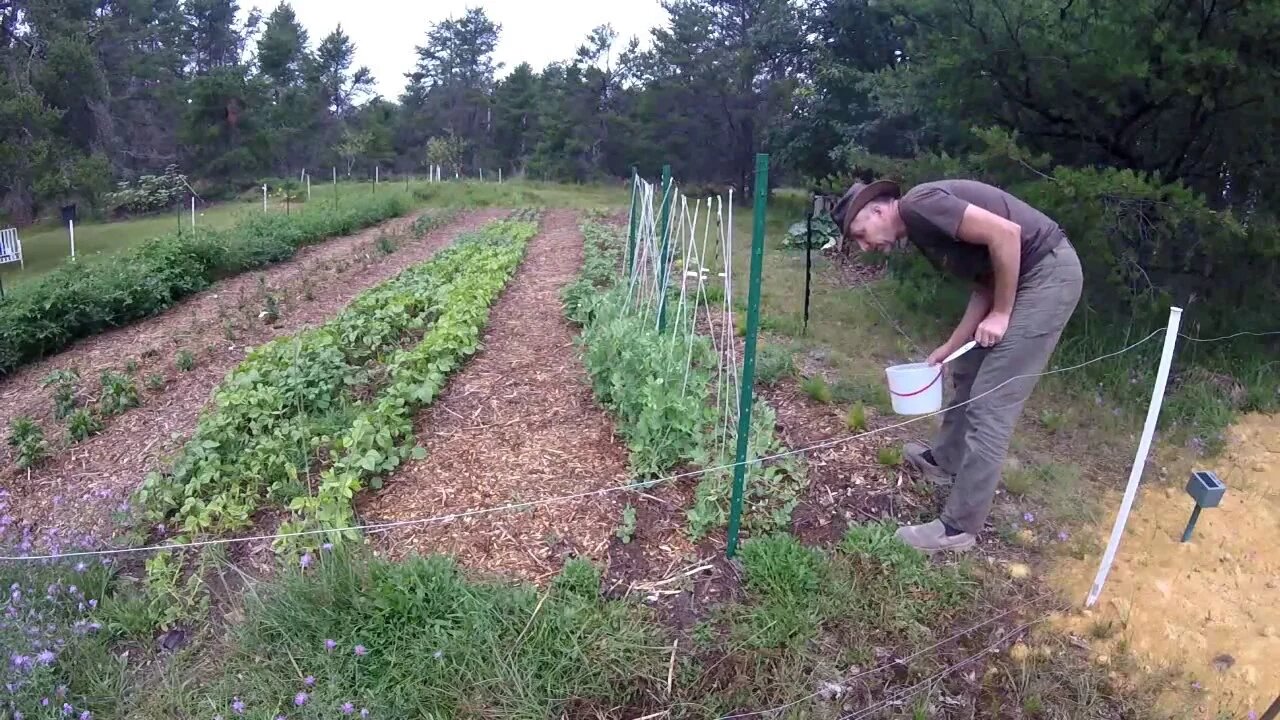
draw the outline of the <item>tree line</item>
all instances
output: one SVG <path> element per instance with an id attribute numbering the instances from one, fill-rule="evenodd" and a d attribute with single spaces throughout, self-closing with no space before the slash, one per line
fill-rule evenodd
<path id="1" fill-rule="evenodd" d="M 115 184 L 176 165 L 202 190 L 228 193 L 267 176 L 296 177 L 302 169 L 336 166 L 342 174 L 364 178 L 376 163 L 392 172 L 421 172 L 432 163 L 473 175 L 480 167 L 568 182 L 627 176 L 633 164 L 652 175 L 666 161 L 685 182 L 750 187 L 754 153 L 771 150 L 780 180 L 838 185 L 866 169 L 865 157 L 909 158 L 933 153 L 957 157 L 987 149 L 994 131 L 1025 154 L 1018 167 L 1117 167 L 1163 183 L 1181 181 L 1216 207 L 1267 208 L 1277 193 L 1275 130 L 1279 106 L 1280 2 L 1247 0 L 663 0 L 667 18 L 647 39 L 623 41 L 607 26 L 594 29 L 572 56 L 543 68 L 500 68 L 493 57 L 503 29 L 478 8 L 428 26 L 399 98 L 378 97 L 370 70 L 354 65 L 354 42 L 338 27 L 316 41 L 284 1 L 266 13 L 242 13 L 238 0 L 0 0 L 0 213 L 22 222 L 72 199 L 94 206 Z"/>

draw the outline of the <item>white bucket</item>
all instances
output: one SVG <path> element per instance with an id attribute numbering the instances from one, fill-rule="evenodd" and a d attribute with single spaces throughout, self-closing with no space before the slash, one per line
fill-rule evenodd
<path id="1" fill-rule="evenodd" d="M 903 415 L 919 415 L 935 412 L 941 409 L 943 396 L 942 365 L 931 366 L 926 363 L 912 363 L 885 368 L 894 412 Z"/>

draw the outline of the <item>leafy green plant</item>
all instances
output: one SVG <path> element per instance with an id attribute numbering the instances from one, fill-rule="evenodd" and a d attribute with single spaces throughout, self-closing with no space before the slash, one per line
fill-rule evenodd
<path id="1" fill-rule="evenodd" d="M 623 544 L 629 544 L 633 538 L 636 529 L 637 519 L 636 509 L 629 503 L 623 509 L 620 522 L 615 531 L 615 535 Z"/>
<path id="2" fill-rule="evenodd" d="M 54 413 L 55 418 L 62 419 L 70 415 L 76 409 L 76 397 L 79 374 L 74 370 L 59 369 L 52 372 L 41 380 L 41 387 L 53 387 Z"/>
<path id="3" fill-rule="evenodd" d="M 182 349 L 175 355 L 175 367 L 181 372 L 190 372 L 195 367 L 195 359 L 193 354 L 190 350 Z"/>
<path id="4" fill-rule="evenodd" d="M 149 391 L 156 392 L 163 390 L 166 386 L 167 382 L 164 376 L 157 373 L 149 374 L 145 381 L 145 386 Z"/>
<path id="5" fill-rule="evenodd" d="M 305 528 L 345 527 L 352 524 L 351 498 L 366 484 L 377 485 L 379 476 L 423 452 L 413 444 L 413 414 L 436 397 L 450 372 L 477 350 L 490 305 L 510 278 L 538 224 L 526 221 L 498 221 L 463 237 L 428 261 L 358 295 L 347 308 L 324 325 L 256 347 L 218 388 L 213 401 L 169 473 L 151 474 L 137 495 L 148 522 L 168 522 L 189 533 L 243 528 L 261 501 L 285 503 L 296 517 L 282 525 L 282 532 Z"/>
<path id="6" fill-rule="evenodd" d="M 16 450 L 16 463 L 19 468 L 27 469 L 32 467 L 48 456 L 48 448 L 42 428 L 30 418 L 25 416 L 19 416 L 11 422 L 8 444 Z"/>
<path id="7" fill-rule="evenodd" d="M 104 416 L 111 416 L 121 414 L 126 410 L 135 407 L 140 403 L 136 384 L 131 377 L 110 371 L 104 371 L 101 375 L 102 392 L 97 405 Z"/>
<path id="8" fill-rule="evenodd" d="M 866 430 L 867 426 L 867 422 L 866 409 L 864 404 L 859 402 L 851 406 L 846 417 L 846 427 L 852 432 L 862 432 Z"/>
<path id="9" fill-rule="evenodd" d="M 800 384 L 801 389 L 808 397 L 816 402 L 826 404 L 832 402 L 833 398 L 831 388 L 825 379 L 820 376 L 814 375 L 803 378 Z"/>
<path id="10" fill-rule="evenodd" d="M 272 324 L 278 321 L 280 317 L 280 304 L 276 297 L 272 293 L 265 296 L 263 303 L 263 310 L 259 312 L 259 316 L 266 324 Z"/>
<path id="11" fill-rule="evenodd" d="M 881 465 L 887 467 L 897 467 L 901 465 L 903 461 L 903 452 L 901 448 L 897 446 L 883 446 L 877 450 L 877 462 Z"/>
<path id="12" fill-rule="evenodd" d="M 755 369 L 755 377 L 757 382 L 767 385 L 773 385 L 785 377 L 792 375 L 795 371 L 794 355 L 790 348 L 780 345 L 768 344 L 761 348 L 757 355 Z"/>
<path id="13" fill-rule="evenodd" d="M 83 408 L 75 411 L 67 418 L 68 434 L 72 442 L 80 442 L 101 431 L 103 427 L 101 420 L 88 409 Z"/>
<path id="14" fill-rule="evenodd" d="M 383 255 L 389 255 L 393 253 L 398 249 L 399 245 L 398 238 L 388 233 L 384 232 L 379 234 L 375 242 L 375 248 Z"/>

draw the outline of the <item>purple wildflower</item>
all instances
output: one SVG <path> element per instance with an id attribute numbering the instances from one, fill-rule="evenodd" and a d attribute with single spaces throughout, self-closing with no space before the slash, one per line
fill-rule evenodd
<path id="1" fill-rule="evenodd" d="M 11 664 L 16 668 L 20 669 L 26 667 L 30 662 L 30 658 L 25 655 L 14 653 L 16 654 L 11 655 Z"/>
<path id="2" fill-rule="evenodd" d="M 44 666 L 50 665 L 56 660 L 56 656 L 51 650 L 43 650 L 36 657 L 36 662 Z"/>
<path id="3" fill-rule="evenodd" d="M 362 645 L 356 645 L 354 649 L 354 654 L 357 656 L 366 656 L 367 652 L 366 648 Z"/>
<path id="4" fill-rule="evenodd" d="M 308 676 L 303 680 L 304 684 L 309 687 L 314 686 L 316 680 L 314 676 Z"/>
<path id="5" fill-rule="evenodd" d="M 79 715 L 79 720 L 92 720 L 92 714 L 89 710 L 85 710 Z"/>
<path id="6" fill-rule="evenodd" d="M 15 711 L 13 715 L 13 720 L 25 720 L 24 714 L 19 711 Z"/>
<path id="7" fill-rule="evenodd" d="M 76 573 L 82 573 L 86 571 L 87 567 L 86 563 L 82 562 L 77 562 L 74 568 Z"/>
<path id="8" fill-rule="evenodd" d="M 304 706 L 308 700 L 308 696 L 306 692 L 298 692 L 294 698 L 294 704 L 299 707 Z"/>
<path id="9" fill-rule="evenodd" d="M 1247 720 L 1258 720 L 1258 713 L 1254 710 L 1250 710 L 1247 715 Z"/>
<path id="10" fill-rule="evenodd" d="M 247 705 L 238 697 L 233 698 L 232 709 L 237 715 L 243 715 Z"/>
<path id="11" fill-rule="evenodd" d="M 64 716 L 68 716 L 72 714 L 74 710 L 73 706 L 65 702 L 62 706 L 62 713 Z"/>
<path id="12" fill-rule="evenodd" d="M 1061 530 L 1058 534 L 1058 538 L 1060 542 L 1067 542 L 1069 538 L 1069 533 L 1065 530 Z"/>
<path id="13" fill-rule="evenodd" d="M 333 547 L 334 547 L 332 543 L 327 542 L 322 545 L 322 549 L 325 551 L 332 551 Z"/>
<path id="14" fill-rule="evenodd" d="M 301 567 L 305 569 L 310 567 L 313 559 L 311 553 L 304 553 L 301 557 L 299 562 Z"/>
<path id="15" fill-rule="evenodd" d="M 362 708 L 360 711 L 360 717 L 363 718 L 367 718 L 369 715 L 369 710 L 366 708 Z"/>
<path id="16" fill-rule="evenodd" d="M 1026 523 L 1032 523 L 1036 520 L 1034 514 L 1028 511 L 1028 512 L 1024 513 L 1023 518 Z"/>
<path id="17" fill-rule="evenodd" d="M 46 697 L 42 698 L 40 703 L 42 707 L 47 707 L 50 703 L 50 699 Z"/>
<path id="18" fill-rule="evenodd" d="M 89 608 L 93 609 L 97 609 L 98 601 L 95 599 L 90 599 L 89 601 L 88 599 L 88 604 Z"/>
<path id="19" fill-rule="evenodd" d="M 334 640 L 330 639 L 326 639 L 324 642 L 326 650 L 331 652 L 335 649 L 337 644 Z"/>
<path id="20" fill-rule="evenodd" d="M 349 715 L 355 712 L 355 708 L 352 702 L 346 702 L 342 704 L 340 709 L 343 714 Z"/>

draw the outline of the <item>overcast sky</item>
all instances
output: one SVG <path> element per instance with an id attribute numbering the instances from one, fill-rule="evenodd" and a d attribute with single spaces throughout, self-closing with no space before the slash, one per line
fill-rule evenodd
<path id="1" fill-rule="evenodd" d="M 647 46 L 649 29 L 664 22 L 666 17 L 657 0 L 473 0 L 292 0 L 292 6 L 309 34 L 313 47 L 339 23 L 356 45 L 356 66 L 367 65 L 375 76 L 378 92 L 389 99 L 397 99 L 406 84 L 403 75 L 415 67 L 415 47 L 423 44 L 429 24 L 451 17 L 460 17 L 468 7 L 481 6 L 492 20 L 502 26 L 495 57 L 509 69 L 526 60 L 538 70 L 551 62 L 570 58 L 592 28 L 609 22 L 620 35 L 615 50 L 620 52 L 632 36 L 639 36 Z M 266 16 L 277 5 L 273 0 L 241 1 L 242 9 L 257 5 Z"/>

